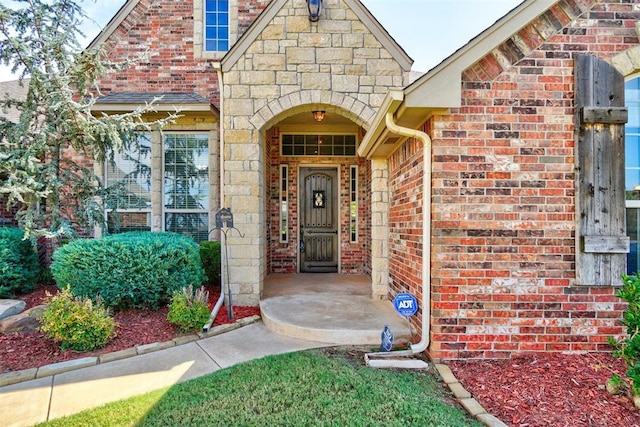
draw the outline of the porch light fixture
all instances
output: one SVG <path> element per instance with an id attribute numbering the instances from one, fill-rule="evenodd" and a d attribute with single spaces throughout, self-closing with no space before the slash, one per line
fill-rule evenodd
<path id="1" fill-rule="evenodd" d="M 322 12 L 322 0 L 307 0 L 309 15 L 309 19 L 311 22 L 315 22 L 319 21 L 321 12 Z"/>
<path id="2" fill-rule="evenodd" d="M 313 117 L 316 122 L 321 122 L 324 120 L 325 116 L 325 111 L 321 110 L 314 110 L 316 111 L 312 111 L 312 113 Z"/>

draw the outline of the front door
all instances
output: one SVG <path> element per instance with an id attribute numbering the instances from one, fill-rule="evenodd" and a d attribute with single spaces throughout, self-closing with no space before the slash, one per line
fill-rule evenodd
<path id="1" fill-rule="evenodd" d="M 300 168 L 300 195 L 300 258 L 301 272 L 338 272 L 338 225 L 339 221 L 338 214 L 338 173 L 336 168 Z"/>

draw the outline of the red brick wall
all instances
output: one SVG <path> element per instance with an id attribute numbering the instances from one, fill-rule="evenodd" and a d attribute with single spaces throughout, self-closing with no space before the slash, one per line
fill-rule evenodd
<path id="1" fill-rule="evenodd" d="M 392 202 L 390 207 L 389 222 L 389 258 L 391 298 L 399 292 L 408 292 L 414 295 L 418 300 L 422 302 L 423 243 L 423 169 L 414 166 L 423 164 L 423 144 L 416 140 L 410 140 L 401 147 L 389 160 L 390 171 L 390 193 L 389 197 Z M 417 316 L 411 318 L 417 336 L 421 334 L 421 325 L 416 320 L 423 315 L 421 305 Z"/>
<path id="2" fill-rule="evenodd" d="M 17 227 L 18 223 L 17 222 L 16 216 L 19 206 L 15 205 L 10 208 L 8 206 L 8 195 L 0 195 L 0 227 Z"/>
<path id="3" fill-rule="evenodd" d="M 215 105 L 219 106 L 219 93 L 217 75 L 212 66 L 213 60 L 198 58 L 194 54 L 194 38 L 193 1 L 182 2 L 173 0 L 141 0 L 136 7 L 115 31 L 104 47 L 110 58 L 117 60 L 130 60 L 148 52 L 145 59 L 135 63 L 121 71 L 105 76 L 99 85 L 104 94 L 112 92 L 139 91 L 162 92 L 195 92 L 202 96 L 210 98 Z M 239 34 L 243 33 L 249 25 L 268 4 L 270 0 L 239 0 L 238 13 Z"/>
<path id="4" fill-rule="evenodd" d="M 590 54 L 606 59 L 639 43 L 633 26 L 640 18 L 636 2 L 616 1 L 577 1 L 566 0 L 538 19 L 466 71 L 463 75 L 462 107 L 451 111 L 450 115 L 433 117 L 430 126 L 433 139 L 432 290 L 431 354 L 437 359 L 478 358 L 503 358 L 522 352 L 581 351 L 608 351 L 607 337 L 624 332 L 618 321 L 624 308 L 612 287 L 585 287 L 575 283 L 576 217 L 573 108 L 573 58 L 577 53 Z M 413 201 L 409 199 L 393 208 L 390 220 L 393 292 L 404 290 L 417 293 L 420 288 L 418 263 L 413 254 L 418 224 L 414 224 Z M 393 201 L 406 194 L 405 180 L 418 180 L 418 173 L 406 170 L 412 160 L 410 144 L 392 159 Z M 400 252 L 405 245 L 409 247 L 408 256 Z"/>

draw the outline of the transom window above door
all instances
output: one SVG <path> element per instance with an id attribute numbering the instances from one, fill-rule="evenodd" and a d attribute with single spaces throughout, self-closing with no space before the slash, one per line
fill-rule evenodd
<path id="1" fill-rule="evenodd" d="M 327 134 L 281 134 L 281 154 L 284 156 L 356 156 L 356 134 L 341 135 Z"/>

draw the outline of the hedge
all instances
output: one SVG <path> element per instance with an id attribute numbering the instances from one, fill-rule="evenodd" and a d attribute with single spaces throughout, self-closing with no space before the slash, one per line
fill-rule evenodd
<path id="1" fill-rule="evenodd" d="M 198 244 L 188 237 L 168 232 L 129 232 L 96 239 L 76 240 L 58 249 L 53 255 L 51 270 L 58 287 L 62 289 L 69 286 L 73 294 L 80 297 L 101 298 L 105 305 L 116 308 L 149 308 L 154 309 L 169 302 L 173 293 L 189 285 L 198 286 L 206 279 L 200 256 Z"/>
<path id="2" fill-rule="evenodd" d="M 24 239 L 24 232 L 18 228 L 0 227 L 0 297 L 11 296 L 16 293 L 25 293 L 33 290 L 36 286 L 38 274 L 40 269 L 36 252 L 31 241 Z"/>

